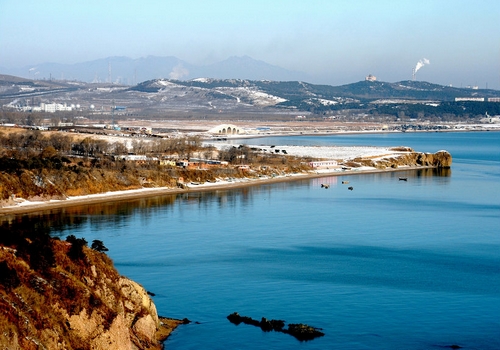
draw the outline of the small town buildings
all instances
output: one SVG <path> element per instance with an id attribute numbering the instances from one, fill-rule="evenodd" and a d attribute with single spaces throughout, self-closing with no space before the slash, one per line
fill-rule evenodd
<path id="1" fill-rule="evenodd" d="M 337 161 L 333 160 L 329 160 L 327 161 L 313 161 L 308 163 L 309 166 L 313 168 L 323 168 L 332 166 L 336 166 L 338 165 Z"/>

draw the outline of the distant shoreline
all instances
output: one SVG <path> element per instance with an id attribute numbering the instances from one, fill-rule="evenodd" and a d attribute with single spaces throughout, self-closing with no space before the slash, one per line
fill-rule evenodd
<path id="1" fill-rule="evenodd" d="M 60 200 L 34 201 L 19 199 L 17 204 L 9 206 L 0 207 L 0 218 L 10 216 L 27 214 L 83 205 L 90 205 L 109 202 L 123 201 L 160 196 L 187 193 L 204 192 L 218 190 L 227 190 L 259 185 L 293 181 L 305 179 L 362 174 L 379 173 L 434 168 L 421 166 L 416 167 L 404 166 L 406 167 L 380 169 L 372 168 L 355 168 L 343 171 L 323 169 L 315 172 L 301 173 L 262 179 L 245 179 L 235 182 L 222 181 L 215 183 L 209 183 L 194 185 L 188 185 L 189 189 L 175 188 L 144 188 L 110 192 L 72 197 Z M 348 135 L 371 134 L 386 134 L 404 133 L 400 131 L 389 131 L 376 130 L 372 131 L 347 131 L 317 132 L 285 133 L 269 134 L 237 135 L 228 137 L 227 140 L 248 139 L 256 139 L 270 137 L 308 136 Z M 420 131 L 410 131 L 406 133 L 459 132 L 489 131 L 487 130 L 439 130 L 433 131 L 424 130 Z M 500 127 L 493 130 L 490 131 L 500 131 Z"/>
<path id="2" fill-rule="evenodd" d="M 412 170 L 427 169 L 436 168 L 432 166 L 420 166 L 416 167 L 402 167 L 395 169 L 390 168 L 382 169 L 371 169 L 336 171 L 332 170 L 310 173 L 303 173 L 264 179 L 248 179 L 237 182 L 226 182 L 192 185 L 188 189 L 174 188 L 144 188 L 132 190 L 119 191 L 73 197 L 63 200 L 55 200 L 35 202 L 26 201 L 19 205 L 4 207 L 0 207 L 0 218 L 11 216 L 41 212 L 69 207 L 98 204 L 101 203 L 122 201 L 160 196 L 176 194 L 206 192 L 220 190 L 229 190 L 254 186 L 317 178 L 379 173 L 398 172 Z"/>
<path id="3" fill-rule="evenodd" d="M 353 131 L 341 131 L 333 130 L 330 132 L 321 131 L 315 132 L 296 132 L 286 133 L 282 132 L 274 134 L 273 133 L 267 134 L 259 134 L 239 135 L 226 137 L 228 140 L 249 139 L 255 139 L 273 137 L 307 136 L 325 136 L 351 135 L 374 134 L 402 134 L 425 133 L 458 133 L 481 132 L 500 132 L 500 126 L 486 129 L 475 130 L 473 129 L 454 129 L 432 130 L 411 130 L 403 132 L 398 130 L 377 130 L 361 131 L 357 130 Z M 209 139 L 205 141 L 211 141 Z"/>

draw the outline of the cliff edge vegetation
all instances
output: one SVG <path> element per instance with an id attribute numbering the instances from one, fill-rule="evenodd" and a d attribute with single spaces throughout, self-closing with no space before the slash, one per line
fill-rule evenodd
<path id="1" fill-rule="evenodd" d="M 0 349 L 162 349 L 161 341 L 182 321 L 162 319 L 158 317 L 155 305 L 144 288 L 135 282 L 118 274 L 110 258 L 102 252 L 105 248 L 102 242 L 94 241 L 92 245 L 93 249 L 88 247 L 85 239 L 68 236 L 65 241 L 51 238 L 43 225 L 11 226 L 7 223 L 1 223 L 0 239 Z"/>

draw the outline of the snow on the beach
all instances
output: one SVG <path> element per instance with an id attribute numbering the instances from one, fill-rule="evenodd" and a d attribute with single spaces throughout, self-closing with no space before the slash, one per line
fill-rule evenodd
<path id="1" fill-rule="evenodd" d="M 358 157 L 372 157 L 392 155 L 396 154 L 400 154 L 403 152 L 391 150 L 389 147 L 363 146 L 306 146 L 282 145 L 273 147 L 258 145 L 246 145 L 249 147 L 258 149 L 270 153 L 278 153 L 291 155 L 299 157 L 309 157 L 321 159 L 346 160 Z M 220 149 L 225 149 L 235 146 L 232 144 L 211 143 L 209 144 Z"/>
<path id="2" fill-rule="evenodd" d="M 292 155 L 300 157 L 308 157 L 329 159 L 333 159 L 337 160 L 342 159 L 344 160 L 359 157 L 372 157 L 376 156 L 396 154 L 401 152 L 394 151 L 389 148 L 385 147 L 352 146 L 277 146 L 275 147 L 281 151 L 285 150 L 288 155 Z M 275 148 L 268 148 L 272 151 Z"/>
<path id="3" fill-rule="evenodd" d="M 399 155 L 405 152 L 392 150 L 391 147 L 363 146 L 307 146 L 285 145 L 277 145 L 273 147 L 260 145 L 253 145 L 249 144 L 248 147 L 257 149 L 267 153 L 277 153 L 290 155 L 300 157 L 309 157 L 318 159 L 347 160 L 351 160 L 358 157 L 368 157 L 373 158 L 378 157 L 382 158 L 386 156 Z M 210 145 L 220 149 L 228 149 L 235 146 L 233 144 L 204 142 L 205 146 Z"/>
<path id="4" fill-rule="evenodd" d="M 57 199 L 34 201 L 27 200 L 19 197 L 14 199 L 14 204 L 10 205 L 4 206 L 6 208 L 11 207 L 15 207 L 32 206 L 41 205 L 49 203 L 56 203 L 70 201 L 74 201 L 92 199 L 110 197 L 114 196 L 115 197 L 122 195 L 126 195 L 156 192 L 160 189 L 166 189 L 164 188 L 142 188 L 138 189 L 126 190 L 107 192 L 102 193 L 76 196 L 68 196 L 64 199 Z"/>

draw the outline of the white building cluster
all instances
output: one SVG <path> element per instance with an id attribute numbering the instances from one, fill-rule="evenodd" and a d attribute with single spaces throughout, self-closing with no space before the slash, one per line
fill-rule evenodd
<path id="1" fill-rule="evenodd" d="M 483 97 L 456 97 L 454 102 L 463 101 L 464 101 L 483 102 L 487 100 L 489 102 L 500 102 L 500 97 L 491 97 L 486 99 Z"/>
<path id="2" fill-rule="evenodd" d="M 41 111 L 45 112 L 52 113 L 59 111 L 71 111 L 75 109 L 76 107 L 77 106 L 73 105 L 68 106 L 65 102 L 64 104 L 52 103 L 48 104 L 44 103 L 40 103 L 40 107 L 34 107 L 33 106 L 32 111 Z"/>
<path id="3" fill-rule="evenodd" d="M 12 107 L 16 108 L 20 111 L 27 112 L 40 112 L 53 113 L 61 111 L 71 111 L 80 109 L 80 105 L 73 105 L 75 104 L 67 105 L 66 103 L 62 104 L 58 103 L 40 103 L 40 106 L 19 106 L 7 105 L 8 107 Z"/>
<path id="4" fill-rule="evenodd" d="M 480 102 L 484 102 L 485 100 L 485 98 L 483 97 L 456 97 L 455 100 L 455 102 L 465 101 Z"/>

